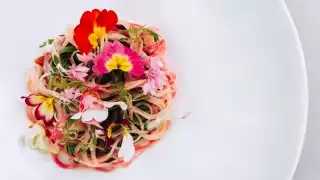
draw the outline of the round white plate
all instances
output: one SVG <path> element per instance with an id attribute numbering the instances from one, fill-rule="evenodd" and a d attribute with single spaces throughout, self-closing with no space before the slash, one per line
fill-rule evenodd
<path id="1" fill-rule="evenodd" d="M 305 64 L 297 34 L 283 1 L 279 0 L 241 0 L 163 0 L 159 1 L 143 0 L 114 0 L 66 1 L 62 0 L 48 1 L 26 1 L 10 0 L 0 4 L 1 40 L 1 116 L 1 179 L 16 180 L 21 179 L 44 180 L 72 179 L 79 180 L 105 179 L 120 180 L 126 179 L 135 180 L 191 179 L 242 180 L 278 180 L 291 179 L 298 161 L 305 131 L 308 99 Z M 142 155 L 129 167 L 109 174 L 86 170 L 66 170 L 58 168 L 48 156 L 22 149 L 18 145 L 19 134 L 27 127 L 23 101 L 18 98 L 22 95 L 27 95 L 25 84 L 25 73 L 32 64 L 33 58 L 39 55 L 38 45 L 46 39 L 63 32 L 68 24 L 76 25 L 83 11 L 94 8 L 113 8 L 122 19 L 128 19 L 138 22 L 157 25 L 168 40 L 168 61 L 173 71 L 177 72 L 178 82 L 177 103 L 179 108 L 192 113 L 188 119 L 177 121 L 163 139 Z"/>

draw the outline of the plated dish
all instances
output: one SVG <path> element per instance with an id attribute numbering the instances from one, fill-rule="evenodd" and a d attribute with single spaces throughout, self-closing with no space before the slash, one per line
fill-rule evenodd
<path id="1" fill-rule="evenodd" d="M 126 167 L 142 152 L 160 139 L 167 130 L 170 124 L 171 116 L 170 106 L 176 91 L 175 83 L 176 75 L 168 70 L 164 56 L 166 49 L 166 44 L 165 40 L 157 28 L 119 20 L 117 14 L 112 10 L 102 10 L 94 9 L 90 11 L 85 11 L 81 17 L 80 22 L 75 28 L 70 28 L 63 34 L 44 42 L 39 46 L 45 50 L 40 56 L 36 58 L 33 71 L 30 75 L 28 82 L 29 95 L 21 97 L 25 100 L 27 114 L 31 124 L 21 138 L 24 145 L 30 148 L 51 153 L 53 158 L 57 165 L 63 168 L 73 168 L 84 167 L 109 172 L 119 167 Z"/>

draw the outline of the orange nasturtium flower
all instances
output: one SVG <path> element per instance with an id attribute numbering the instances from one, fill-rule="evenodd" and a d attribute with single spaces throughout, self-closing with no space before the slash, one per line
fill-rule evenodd
<path id="1" fill-rule="evenodd" d="M 83 53 L 88 54 L 91 50 L 96 48 L 98 46 L 100 38 L 103 38 L 106 34 L 108 32 L 115 26 L 118 21 L 118 18 L 115 12 L 111 10 L 107 11 L 109 10 L 104 9 L 101 11 L 97 9 L 93 9 L 92 11 L 88 11 L 84 12 L 80 20 L 80 24 L 75 27 L 74 32 L 74 38 L 75 42 L 77 45 L 79 50 Z"/>

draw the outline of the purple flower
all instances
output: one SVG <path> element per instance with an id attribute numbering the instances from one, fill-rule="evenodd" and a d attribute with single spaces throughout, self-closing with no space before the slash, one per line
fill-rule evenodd
<path id="1" fill-rule="evenodd" d="M 145 85 L 144 83 L 143 90 L 144 94 L 150 93 L 151 95 L 155 95 L 157 90 L 160 89 L 162 89 L 164 84 L 165 78 L 165 74 L 161 69 L 161 62 L 159 59 L 151 58 L 150 63 L 150 69 L 146 71 L 145 72 L 146 75 L 148 79 L 148 81 Z"/>

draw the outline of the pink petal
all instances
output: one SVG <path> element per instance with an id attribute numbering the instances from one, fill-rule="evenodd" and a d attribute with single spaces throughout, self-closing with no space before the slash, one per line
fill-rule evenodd
<path id="1" fill-rule="evenodd" d="M 114 43 L 109 43 L 104 47 L 103 52 L 94 59 L 94 63 L 93 70 L 96 75 L 100 76 L 109 72 L 105 65 L 107 61 L 111 60 L 114 54 L 118 54 L 128 56 L 130 62 L 133 66 L 132 70 L 129 73 L 134 76 L 139 76 L 143 75 L 145 70 L 144 66 L 145 64 L 145 60 L 141 57 L 140 57 L 138 53 L 126 47 L 119 42 L 117 41 L 112 42 Z"/>
<path id="2" fill-rule="evenodd" d="M 75 91 L 74 95 L 74 99 L 77 98 L 83 94 L 81 93 L 79 88 Z"/>

